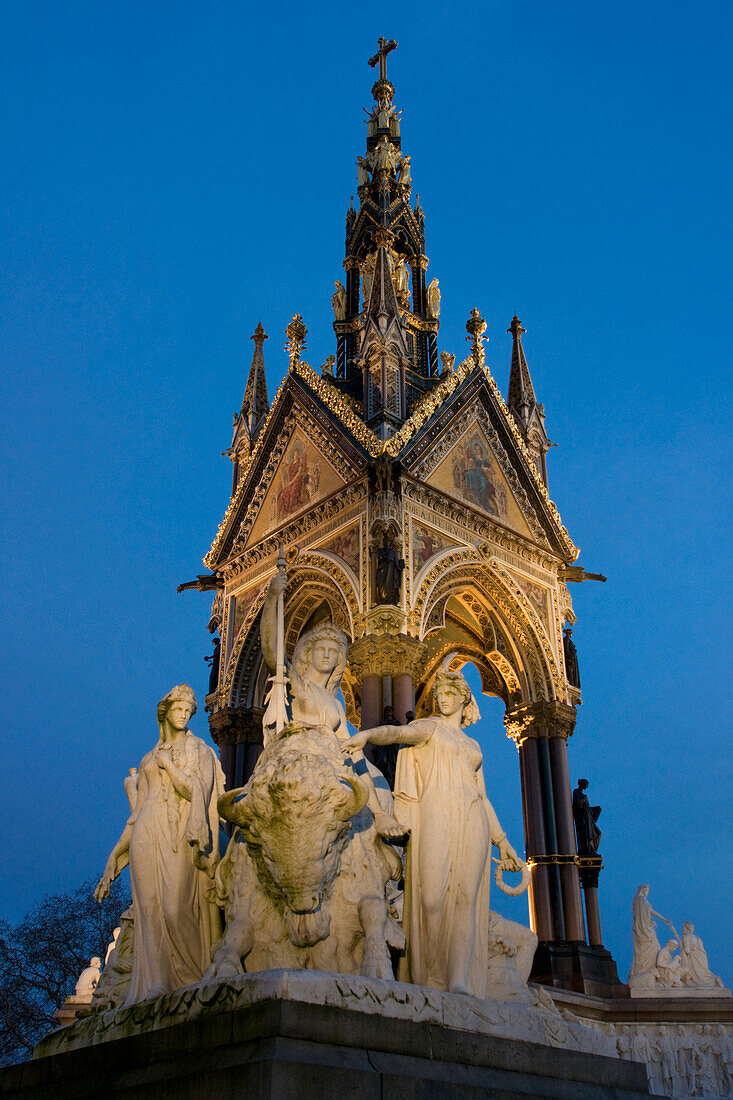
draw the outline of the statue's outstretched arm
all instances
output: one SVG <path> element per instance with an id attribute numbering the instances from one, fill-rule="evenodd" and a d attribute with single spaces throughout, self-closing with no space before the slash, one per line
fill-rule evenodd
<path id="1" fill-rule="evenodd" d="M 367 743 L 384 746 L 393 744 L 416 745 L 426 742 L 432 735 L 432 730 L 427 723 L 421 721 L 403 726 L 386 725 L 378 726 L 368 730 L 359 731 L 350 738 L 342 748 L 342 753 L 349 755 L 355 751 L 363 749 Z"/>

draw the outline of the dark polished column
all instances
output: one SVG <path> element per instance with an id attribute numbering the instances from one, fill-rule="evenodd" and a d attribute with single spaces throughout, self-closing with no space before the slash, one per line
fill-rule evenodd
<path id="1" fill-rule="evenodd" d="M 401 724 L 405 723 L 407 714 L 415 711 L 415 689 L 411 673 L 402 673 L 395 676 L 393 680 L 393 703 L 396 720 Z"/>
<path id="2" fill-rule="evenodd" d="M 361 729 L 368 729 L 382 722 L 384 705 L 393 705 L 396 719 L 402 723 L 410 710 L 414 710 L 414 680 L 425 658 L 426 647 L 416 639 L 404 634 L 388 634 L 380 635 L 368 634 L 356 641 L 351 647 L 349 654 L 349 667 L 361 697 Z"/>
<path id="3" fill-rule="evenodd" d="M 218 747 L 222 768 L 225 774 L 227 789 L 243 786 L 250 777 L 263 746 L 262 720 L 264 712 L 262 708 L 254 707 L 225 707 L 209 715 L 209 725 L 212 739 Z"/>
<path id="4" fill-rule="evenodd" d="M 511 707 L 504 716 L 507 732 L 519 746 L 528 858 L 530 864 L 532 891 L 530 897 L 533 926 L 540 940 L 533 965 L 532 979 L 541 983 L 604 997 L 628 996 L 628 987 L 619 982 L 615 962 L 601 944 L 597 891 L 585 873 L 586 861 L 577 857 L 567 756 L 567 739 L 574 730 L 575 708 L 558 701 L 540 700 Z M 590 944 L 586 942 L 580 887 L 579 865 L 583 874 Z M 540 878 L 540 870 L 546 874 L 546 881 Z"/>
<path id="5" fill-rule="evenodd" d="M 559 852 L 575 857 L 577 853 L 575 834 L 572 812 L 572 801 L 567 754 L 567 742 L 563 736 L 551 737 L 548 745 L 551 767 Z M 565 917 L 565 939 L 572 941 L 585 942 L 585 930 L 579 877 L 576 863 L 564 863 L 559 868 L 562 885 L 563 904 Z"/>
<path id="6" fill-rule="evenodd" d="M 380 676 L 376 674 L 369 674 L 364 676 L 361 687 L 361 729 L 370 729 L 380 724 L 382 716 L 382 681 Z"/>
<path id="7" fill-rule="evenodd" d="M 548 852 L 542 801 L 537 740 L 528 738 L 519 745 L 520 769 L 525 827 L 525 841 L 527 858 L 530 862 L 530 921 L 532 929 L 541 941 L 549 941 L 555 939 L 552 905 L 550 900 L 549 869 L 546 864 L 532 861 L 537 857 L 544 857 Z"/>
<path id="8" fill-rule="evenodd" d="M 595 947 L 603 947 L 598 896 L 598 882 L 601 860 L 600 856 L 594 859 L 581 859 L 581 866 L 580 875 L 585 897 L 585 901 L 588 930 L 588 943 Z"/>

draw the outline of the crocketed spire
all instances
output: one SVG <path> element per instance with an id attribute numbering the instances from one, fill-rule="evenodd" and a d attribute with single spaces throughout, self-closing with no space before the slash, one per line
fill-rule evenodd
<path id="1" fill-rule="evenodd" d="M 507 332 L 512 333 L 513 343 L 507 402 L 508 407 L 528 447 L 546 485 L 547 483 L 546 456 L 547 451 L 552 445 L 547 436 L 544 425 L 544 406 L 537 401 L 522 343 L 522 337 L 526 331 L 515 314 Z"/>

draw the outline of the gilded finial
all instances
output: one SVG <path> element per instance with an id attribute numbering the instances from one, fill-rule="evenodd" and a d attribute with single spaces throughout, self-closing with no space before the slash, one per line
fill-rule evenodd
<path id="1" fill-rule="evenodd" d="M 484 359 L 483 336 L 488 326 L 481 316 L 478 309 L 474 307 L 466 324 L 466 329 L 469 334 L 466 339 L 472 341 L 472 353 L 478 362 L 483 363 Z"/>
<path id="2" fill-rule="evenodd" d="M 526 331 L 522 326 L 516 314 L 514 316 L 510 326 L 507 330 L 507 332 L 512 334 L 515 339 L 520 339 L 521 337 Z"/>
<path id="3" fill-rule="evenodd" d="M 306 343 L 307 328 L 303 322 L 301 315 L 296 313 L 286 329 L 286 341 L 285 350 L 289 354 L 291 365 L 299 359 L 302 351 L 305 347 Z"/>

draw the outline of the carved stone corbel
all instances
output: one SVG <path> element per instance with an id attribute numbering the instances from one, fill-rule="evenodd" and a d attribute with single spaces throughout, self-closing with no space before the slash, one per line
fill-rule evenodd
<path id="1" fill-rule="evenodd" d="M 211 714 L 209 720 L 210 732 L 213 741 L 219 746 L 244 743 L 249 744 L 261 744 L 263 739 L 262 722 L 264 709 L 256 707 L 242 707 L 238 708 L 226 707 Z"/>
<path id="2" fill-rule="evenodd" d="M 559 701 L 540 700 L 530 703 L 524 703 L 507 709 L 504 719 L 507 736 L 513 739 L 519 747 L 527 738 L 561 738 L 565 740 L 572 735 L 576 720 L 576 708 Z"/>
<path id="3" fill-rule="evenodd" d="M 428 646 L 416 639 L 403 634 L 396 635 L 382 635 L 378 639 L 371 635 L 361 638 L 350 647 L 348 667 L 356 683 L 363 683 L 365 676 L 392 676 L 409 675 L 413 681 L 417 680 L 425 664 Z"/>

